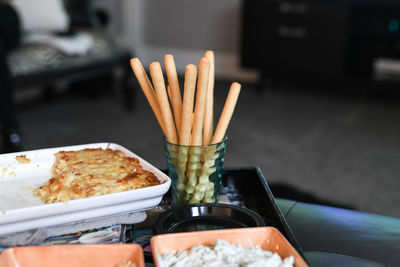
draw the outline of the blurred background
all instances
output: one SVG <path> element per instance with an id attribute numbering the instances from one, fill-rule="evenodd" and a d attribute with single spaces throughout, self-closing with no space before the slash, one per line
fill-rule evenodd
<path id="1" fill-rule="evenodd" d="M 309 202 L 327 204 L 400 218 L 400 178 L 400 1 L 354 1 L 334 0 L 312 1 L 234 0 L 204 1 L 152 0 L 95 0 L 91 1 L 53 0 L 2 0 L 0 6 L 1 81 L 0 113 L 3 127 L 2 152 L 6 152 L 100 142 L 113 142 L 123 145 L 159 168 L 166 168 L 162 142 L 162 133 L 147 102 L 129 66 L 129 58 L 138 57 L 146 68 L 153 60 L 162 63 L 165 54 L 173 54 L 183 87 L 183 72 L 186 64 L 197 64 L 206 50 L 214 50 L 216 63 L 215 112 L 217 121 L 232 81 L 242 83 L 242 91 L 229 128 L 225 167 L 230 168 L 260 166 L 275 196 Z"/>

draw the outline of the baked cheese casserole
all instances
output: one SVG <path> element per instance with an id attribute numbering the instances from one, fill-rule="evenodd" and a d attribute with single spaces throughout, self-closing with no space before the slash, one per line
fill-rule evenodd
<path id="1" fill-rule="evenodd" d="M 120 151 L 109 149 L 87 149 L 76 151 L 61 151 L 55 154 L 56 160 L 51 169 L 52 177 L 42 186 L 34 190 L 34 194 L 46 203 L 63 202 L 70 200 L 131 190 L 160 184 L 159 180 L 152 172 L 142 169 L 138 159 L 126 156 Z"/>

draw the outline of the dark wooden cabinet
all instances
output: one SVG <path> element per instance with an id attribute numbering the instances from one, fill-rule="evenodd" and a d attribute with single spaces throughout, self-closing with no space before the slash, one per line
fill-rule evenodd
<path id="1" fill-rule="evenodd" d="M 345 69 L 346 62 L 345 58 L 348 14 L 348 8 L 344 1 L 338 0 L 333 1 L 319 0 L 280 1 L 268 0 L 249 0 L 243 2 L 242 31 L 241 58 L 243 67 L 257 68 L 269 75 L 298 75 L 328 73 L 334 75 L 342 75 Z"/>
<path id="2" fill-rule="evenodd" d="M 372 77 L 373 63 L 378 58 L 393 58 L 400 59 L 400 0 L 244 0 L 242 8 L 241 57 L 242 67 L 259 69 L 266 76 L 318 76 L 347 77 L 351 76 Z"/>

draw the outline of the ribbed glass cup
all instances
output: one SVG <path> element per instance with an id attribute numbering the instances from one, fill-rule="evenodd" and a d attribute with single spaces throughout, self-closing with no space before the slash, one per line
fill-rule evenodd
<path id="1" fill-rule="evenodd" d="M 221 142 L 216 144 L 200 146 L 191 146 L 177 145 L 170 143 L 164 138 L 164 147 L 167 161 L 168 175 L 172 179 L 171 190 L 174 206 L 181 206 L 186 204 L 199 203 L 217 203 L 219 199 L 219 193 L 223 168 L 224 158 L 226 150 L 226 145 L 227 137 Z"/>

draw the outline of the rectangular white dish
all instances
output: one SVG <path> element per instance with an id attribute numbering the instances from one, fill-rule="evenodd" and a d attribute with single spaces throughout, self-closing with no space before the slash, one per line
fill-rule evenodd
<path id="1" fill-rule="evenodd" d="M 158 205 L 172 183 L 169 177 L 146 161 L 127 149 L 117 144 L 111 143 L 96 143 L 91 144 L 45 149 L 0 155 L 0 236 L 32 229 L 56 225 L 117 214 L 144 210 Z M 55 160 L 54 154 L 60 151 L 68 151 L 81 150 L 87 148 L 108 148 L 121 151 L 127 156 L 138 158 L 143 169 L 153 172 L 162 184 L 159 185 L 122 192 L 73 200 L 66 202 L 61 202 L 45 204 L 38 198 L 33 195 L 33 189 L 43 185 L 51 176 L 50 170 Z M 18 161 L 16 157 L 23 155 L 29 160 L 28 164 Z"/>

